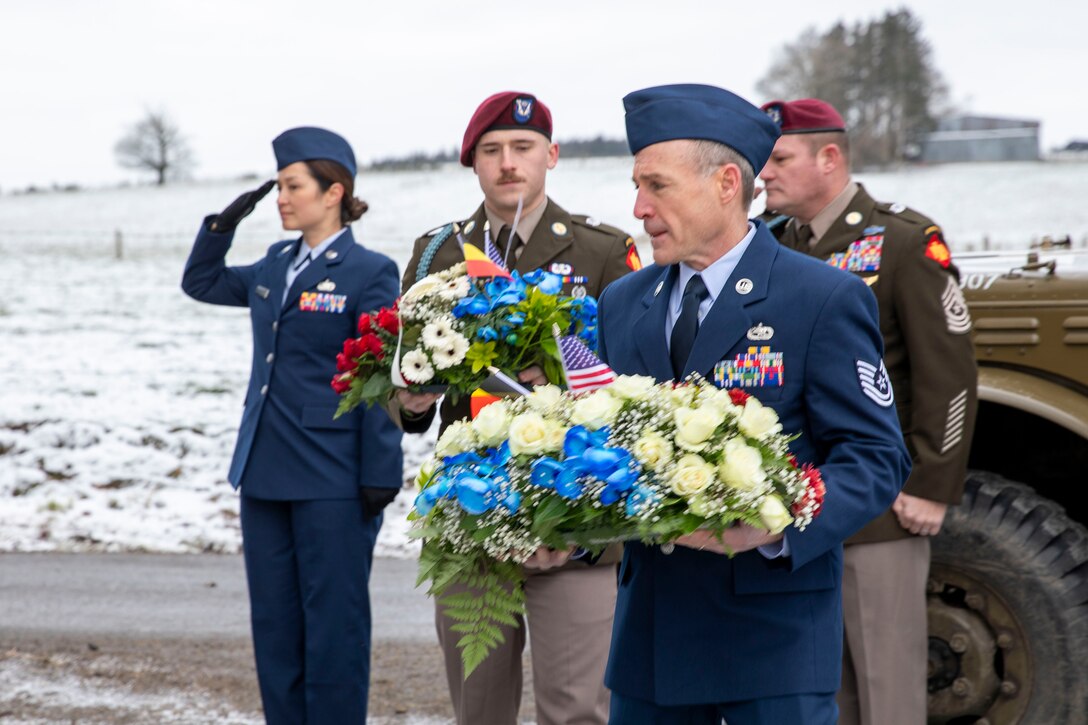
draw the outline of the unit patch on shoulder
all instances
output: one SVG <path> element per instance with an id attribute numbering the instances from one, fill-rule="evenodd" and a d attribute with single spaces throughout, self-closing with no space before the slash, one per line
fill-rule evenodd
<path id="1" fill-rule="evenodd" d="M 890 407 L 894 401 L 893 389 L 882 359 L 878 367 L 860 359 L 855 361 L 859 384 L 864 395 L 882 407 Z"/>
<path id="2" fill-rule="evenodd" d="M 924 235 L 926 238 L 926 248 L 925 253 L 927 257 L 935 261 L 943 268 L 948 269 L 951 263 L 951 255 L 944 241 L 939 227 L 935 225 L 931 225 L 925 229 Z"/>
<path id="3" fill-rule="evenodd" d="M 971 330 L 972 325 L 967 305 L 959 286 L 953 278 L 949 276 L 947 284 L 942 296 L 941 300 L 946 319 L 947 330 L 953 334 L 965 334 Z"/>
<path id="4" fill-rule="evenodd" d="M 628 238 L 627 243 L 628 245 L 625 260 L 626 263 L 629 268 L 634 271 L 638 271 L 642 269 L 643 265 L 642 265 L 638 251 L 631 238 Z"/>
<path id="5" fill-rule="evenodd" d="M 885 226 L 869 226 L 863 232 L 863 236 L 850 244 L 846 250 L 832 254 L 826 261 L 830 265 L 843 270 L 853 272 L 877 272 L 880 268 Z"/>

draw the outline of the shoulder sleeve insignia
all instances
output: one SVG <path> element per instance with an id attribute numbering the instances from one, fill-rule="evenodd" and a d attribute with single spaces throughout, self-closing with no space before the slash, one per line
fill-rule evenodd
<path id="1" fill-rule="evenodd" d="M 634 244 L 632 239 L 628 236 L 627 243 L 627 249 L 625 261 L 628 267 L 633 271 L 641 270 L 643 266 L 641 262 L 637 248 Z"/>
<path id="2" fill-rule="evenodd" d="M 948 269 L 951 263 L 951 255 L 944 241 L 939 227 L 935 225 L 931 225 L 925 229 L 924 235 L 926 238 L 925 256 L 936 262 L 944 269 Z"/>

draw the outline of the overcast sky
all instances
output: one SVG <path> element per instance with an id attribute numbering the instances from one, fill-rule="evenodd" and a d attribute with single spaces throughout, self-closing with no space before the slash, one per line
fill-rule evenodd
<path id="1" fill-rule="evenodd" d="M 466 123 L 478 103 L 495 90 L 523 90 L 537 94 L 553 111 L 557 139 L 624 135 L 622 95 L 639 88 L 673 81 L 717 84 L 759 103 L 755 88 L 782 44 L 794 41 L 809 26 L 823 32 L 840 18 L 850 23 L 874 19 L 887 10 L 906 5 L 920 18 L 954 102 L 963 111 L 1041 120 L 1043 151 L 1088 136 L 1088 21 L 1088 3 L 1048 0 L 999 5 L 978 0 L 913 0 L 903 3 L 868 0 L 745 2 L 714 0 L 492 2 L 420 0 L 381 3 L 358 0 L 232 2 L 228 0 L 35 0 L 0 4 L 0 130 L 0 190 L 58 183 L 100 184 L 140 178 L 116 165 L 113 144 L 147 107 L 165 109 L 185 133 L 196 156 L 198 179 L 274 170 L 269 141 L 282 130 L 297 125 L 325 125 L 349 138 L 361 162 L 417 150 L 434 151 L 459 145 Z"/>

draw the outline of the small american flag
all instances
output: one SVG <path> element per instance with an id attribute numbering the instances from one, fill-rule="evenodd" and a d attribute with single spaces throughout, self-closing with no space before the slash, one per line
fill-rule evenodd
<path id="1" fill-rule="evenodd" d="M 615 380 L 614 371 L 604 363 L 579 339 L 574 335 L 558 336 L 557 330 L 553 330 L 558 342 L 563 367 L 569 390 L 573 392 L 584 392 L 606 386 Z"/>
<path id="2" fill-rule="evenodd" d="M 484 251 L 491 260 L 495 264 L 504 269 L 506 268 L 503 259 L 502 255 L 491 239 L 489 222 L 486 222 L 484 232 Z"/>

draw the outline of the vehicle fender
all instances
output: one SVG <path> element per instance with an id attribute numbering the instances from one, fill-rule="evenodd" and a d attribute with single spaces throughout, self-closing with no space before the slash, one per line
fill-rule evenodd
<path id="1" fill-rule="evenodd" d="M 1064 428 L 1088 440 L 1088 397 L 1052 381 L 1037 377 L 1014 369 L 980 366 L 979 370 L 978 393 L 980 400 L 1005 406 L 1038 416 Z"/>

